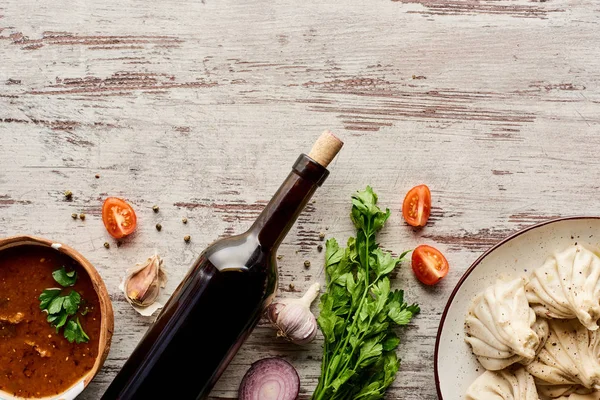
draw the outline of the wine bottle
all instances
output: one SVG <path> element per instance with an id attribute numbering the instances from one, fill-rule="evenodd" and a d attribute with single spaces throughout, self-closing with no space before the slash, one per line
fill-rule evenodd
<path id="1" fill-rule="evenodd" d="M 250 228 L 245 233 L 216 241 L 204 250 L 169 299 L 158 316 L 103 395 L 102 400 L 159 399 L 195 400 L 205 399 L 229 363 L 256 325 L 275 294 L 277 286 L 276 250 L 315 191 L 324 181 L 329 173 L 327 166 L 344 144 L 328 130 L 317 139 L 309 155 L 301 154 L 294 164 L 291 172 Z"/>

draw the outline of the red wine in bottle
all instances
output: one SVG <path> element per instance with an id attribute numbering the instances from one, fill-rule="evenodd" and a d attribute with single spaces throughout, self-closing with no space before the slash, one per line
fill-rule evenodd
<path id="1" fill-rule="evenodd" d="M 276 250 L 317 188 L 323 183 L 329 173 L 326 168 L 342 146 L 342 141 L 326 130 L 316 142 L 309 155 L 301 154 L 294 164 L 291 172 L 251 227 L 245 233 L 216 241 L 204 250 L 163 308 L 154 322 L 103 395 L 102 400 L 159 399 L 195 400 L 205 399 L 233 357 L 252 331 L 274 296 L 277 286 Z"/>

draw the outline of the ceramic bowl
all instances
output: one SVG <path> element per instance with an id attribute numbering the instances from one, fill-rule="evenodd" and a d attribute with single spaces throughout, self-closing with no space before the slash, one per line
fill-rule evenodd
<path id="1" fill-rule="evenodd" d="M 78 252 L 72 248 L 64 244 L 46 239 L 30 236 L 14 236 L 9 238 L 0 239 L 0 251 L 19 246 L 30 245 L 41 246 L 50 248 L 71 258 L 85 270 L 90 278 L 94 289 L 99 299 L 99 304 L 101 320 L 97 356 L 93 365 L 92 369 L 88 371 L 74 384 L 61 393 L 54 396 L 39 398 L 35 398 L 35 400 L 71 400 L 76 398 L 90 382 L 98 372 L 102 366 L 109 352 L 114 324 L 114 318 L 112 306 L 106 287 L 102 279 L 93 265 Z M 16 397 L 11 394 L 0 391 L 0 400 L 34 400 L 20 397 Z"/>
<path id="2" fill-rule="evenodd" d="M 577 243 L 594 247 L 600 247 L 600 217 L 569 217 L 546 221 L 519 231 L 494 246 L 477 259 L 465 273 L 450 296 L 440 322 L 435 348 L 434 360 L 435 378 L 439 400 L 452 400 L 463 399 L 470 384 L 485 370 L 478 362 L 465 340 L 464 323 L 468 308 L 473 297 L 501 277 L 516 277 L 524 273 L 528 273 L 540 266 L 552 252 L 560 250 Z"/>

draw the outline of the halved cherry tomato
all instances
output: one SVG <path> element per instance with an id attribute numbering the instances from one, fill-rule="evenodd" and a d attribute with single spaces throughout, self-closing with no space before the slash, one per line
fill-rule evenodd
<path id="1" fill-rule="evenodd" d="M 447 260 L 439 250 L 427 245 L 420 245 L 412 252 L 412 268 L 414 273 L 421 282 L 427 285 L 434 285 L 445 276 L 446 276 L 449 270 L 449 265 Z"/>
<path id="2" fill-rule="evenodd" d="M 133 208 L 125 201 L 119 198 L 113 197 L 109 197 L 104 201 L 102 209 L 102 219 L 105 226 L 110 235 L 118 239 L 130 234 L 135 230 L 137 218 Z"/>
<path id="3" fill-rule="evenodd" d="M 430 216 L 431 202 L 431 194 L 429 188 L 425 185 L 420 185 L 412 188 L 405 197 L 402 208 L 402 213 L 404 218 L 409 225 L 417 227 L 420 226 L 425 226 Z"/>

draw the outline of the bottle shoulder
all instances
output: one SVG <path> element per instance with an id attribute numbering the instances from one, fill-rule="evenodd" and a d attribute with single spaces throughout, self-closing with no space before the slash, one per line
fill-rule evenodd
<path id="1" fill-rule="evenodd" d="M 269 251 L 261 246 L 257 236 L 249 233 L 221 239 L 210 245 L 203 253 L 204 257 L 220 271 L 231 270 L 237 270 L 262 269 L 270 269 L 272 266 L 276 271 L 276 265 L 273 265 L 274 258 Z"/>

